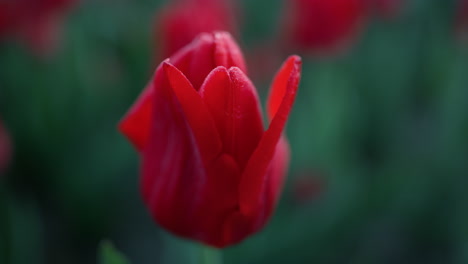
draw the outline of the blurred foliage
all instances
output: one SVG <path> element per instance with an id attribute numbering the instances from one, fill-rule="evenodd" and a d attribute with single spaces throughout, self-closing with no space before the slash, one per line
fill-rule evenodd
<path id="1" fill-rule="evenodd" d="M 288 180 L 277 212 L 263 231 L 240 244 L 224 250 L 225 263 L 468 263 L 468 107 L 468 48 L 454 38 L 455 0 L 411 0 L 398 17 L 388 20 L 370 17 L 358 41 L 347 54 L 324 58 L 304 57 L 303 74 L 300 91 L 287 129 L 293 156 Z M 138 157 L 127 141 L 116 131 L 116 124 L 151 77 L 157 44 L 152 42 L 151 30 L 154 12 L 164 3 L 158 1 L 96 0 L 82 2 L 67 16 L 63 45 L 53 57 L 42 58 L 30 53 L 26 48 L 11 40 L 0 43 L 0 114 L 14 141 L 14 159 L 7 173 L 0 181 L 0 263 L 94 263 L 99 255 L 103 263 L 125 263 L 108 243 L 101 244 L 101 253 L 97 252 L 102 237 L 114 241 L 132 263 L 197 263 L 199 245 L 170 236 L 151 220 L 141 202 L 138 191 Z M 241 1 L 243 14 L 239 42 L 247 52 L 274 37 L 279 27 L 283 0 Z M 312 201 L 299 204 L 293 197 L 295 177 L 305 172 L 324 181 L 326 189 Z M 264 99 L 269 80 L 257 79 L 253 79 Z"/>
<path id="2" fill-rule="evenodd" d="M 100 247 L 100 264 L 129 264 L 129 263 L 123 255 L 115 249 L 111 242 L 107 241 L 102 241 Z"/>

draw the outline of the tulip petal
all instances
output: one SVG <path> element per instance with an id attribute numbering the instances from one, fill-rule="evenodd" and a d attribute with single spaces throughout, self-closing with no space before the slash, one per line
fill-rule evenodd
<path id="1" fill-rule="evenodd" d="M 185 76 L 189 79 L 193 86 L 198 92 L 207 75 L 217 66 L 215 63 L 213 53 L 214 55 L 215 44 L 213 36 L 210 34 L 201 34 L 191 45 L 197 48 L 193 48 L 193 52 L 191 56 L 190 61 L 186 68 L 176 67 L 183 72 Z"/>
<path id="2" fill-rule="evenodd" d="M 151 99 L 153 95 L 153 81 L 151 81 L 143 91 L 138 98 L 134 104 L 130 109 L 125 116 L 118 125 L 120 132 L 125 135 L 138 151 L 141 152 L 147 144 L 149 136 L 149 129 L 152 112 L 152 108 L 153 104 Z"/>
<path id="3" fill-rule="evenodd" d="M 163 68 L 170 85 L 182 108 L 198 144 L 198 148 L 202 156 L 204 163 L 208 164 L 216 158 L 221 152 L 223 146 L 214 121 L 207 107 L 201 97 L 181 71 L 176 68 L 167 61 L 163 62 L 163 63 Z"/>
<path id="4" fill-rule="evenodd" d="M 287 70 L 289 76 L 281 103 L 277 109 L 268 129 L 263 135 L 257 147 L 249 160 L 243 173 L 240 185 L 240 209 L 243 214 L 248 216 L 255 213 L 256 209 L 261 205 L 264 192 L 267 187 L 268 176 L 267 172 L 270 166 L 276 150 L 277 144 L 281 136 L 296 95 L 297 90 L 300 78 L 301 59 L 297 56 L 291 56 L 286 62 L 286 67 L 282 67 L 278 75 L 287 75 L 283 72 Z M 290 63 L 294 67 L 287 67 Z M 278 77 L 278 80 L 284 80 Z M 274 83 L 273 87 L 277 86 Z"/>
<path id="5" fill-rule="evenodd" d="M 203 193 L 206 172 L 203 165 L 201 156 L 196 145 L 196 141 L 182 107 L 172 89 L 164 71 L 156 71 L 155 81 L 160 85 L 154 90 L 153 103 L 153 113 L 151 117 L 150 137 L 147 146 L 142 154 L 142 176 L 140 184 L 143 198 L 155 220 L 168 229 L 181 235 L 189 235 L 191 227 L 185 223 L 186 219 L 193 219 Z"/>
<path id="6" fill-rule="evenodd" d="M 155 72 L 153 77 L 150 82 L 141 93 L 136 101 L 120 122 L 118 127 L 122 134 L 124 134 L 139 152 L 142 152 L 148 141 L 150 128 L 153 105 L 153 99 L 155 86 L 156 80 L 156 76 L 162 67 L 158 67 Z M 183 67 L 188 64 L 193 52 L 194 47 L 190 45 L 175 54 L 171 60 L 172 63 L 178 67 Z"/>
<path id="7" fill-rule="evenodd" d="M 263 126 L 261 112 L 257 93 L 254 86 L 241 70 L 237 67 L 233 67 L 228 70 L 223 67 L 216 67 L 207 78 L 200 91 L 201 95 L 212 115 L 222 140 L 223 144 L 223 152 L 233 156 L 242 170 L 247 162 L 258 143 L 263 133 Z"/>
<path id="8" fill-rule="evenodd" d="M 215 62 L 216 66 L 223 66 L 227 68 L 236 67 L 240 68 L 242 72 L 247 73 L 247 69 L 245 61 L 242 52 L 237 44 L 229 33 L 225 32 L 214 32 L 215 50 Z"/>
<path id="9" fill-rule="evenodd" d="M 229 155 L 223 154 L 218 156 L 208 167 L 203 164 L 193 129 L 173 86 L 188 86 L 179 80 L 170 80 L 170 78 L 180 78 L 173 71 L 172 65 L 168 64 L 163 71 L 158 71 L 156 82 L 160 84 L 155 90 L 153 114 L 151 124 L 151 136 L 148 145 L 144 150 L 143 159 L 141 187 L 144 200 L 148 207 L 154 219 L 164 227 L 177 235 L 194 238 L 214 246 L 224 246 L 226 242 L 222 241 L 222 230 L 224 218 L 237 208 L 238 198 L 238 189 L 231 187 L 238 184 L 240 172 L 235 161 Z"/>
<path id="10" fill-rule="evenodd" d="M 281 190 L 284 183 L 284 176 L 287 172 L 289 162 L 290 158 L 290 151 L 289 144 L 285 136 L 282 136 L 278 142 L 276 147 L 275 154 L 271 163 L 269 174 L 269 180 L 267 188 L 267 199 L 272 199 L 266 203 L 271 207 L 266 209 L 271 212 L 273 208 L 275 208 L 281 193 L 279 190 Z"/>
<path id="11" fill-rule="evenodd" d="M 191 82 L 194 88 L 198 91 L 205 78 L 214 67 L 221 65 L 228 67 L 236 66 L 245 71 L 245 63 L 241 51 L 228 32 L 217 32 L 215 33 L 202 33 L 189 44 L 176 53 L 171 58 L 171 63 L 185 75 Z M 150 123 L 152 112 L 153 102 L 152 97 L 154 93 L 154 81 L 151 81 L 144 90 L 119 124 L 119 130 L 126 136 L 139 152 L 142 152 L 148 141 Z"/>
<path id="12" fill-rule="evenodd" d="M 267 102 L 267 113 L 270 121 L 275 115 L 282 102 L 288 86 L 288 83 L 292 69 L 294 68 L 298 59 L 294 56 L 290 56 L 286 61 L 281 67 L 274 79 L 272 85 L 269 96 Z"/>

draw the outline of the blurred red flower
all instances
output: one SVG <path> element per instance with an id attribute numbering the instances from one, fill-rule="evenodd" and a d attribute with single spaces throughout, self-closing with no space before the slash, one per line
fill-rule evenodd
<path id="1" fill-rule="evenodd" d="M 367 12 L 367 6 L 365 0 L 292 0 L 287 2 L 287 11 L 284 23 L 285 38 L 288 49 L 298 49 L 315 54 L 326 55 L 337 52 L 349 46 L 350 43 L 354 41 L 360 30 Z"/>
<path id="2" fill-rule="evenodd" d="M 205 32 L 212 32 L 218 30 L 228 31 L 232 33 L 235 32 L 233 8 L 228 0 L 173 0 L 174 2 L 160 11 L 156 18 L 154 30 L 154 34 L 155 42 L 161 46 L 161 54 L 163 58 L 167 58 L 183 47 L 188 44 L 199 34 Z"/>
<path id="3" fill-rule="evenodd" d="M 303 172 L 299 175 L 294 178 L 293 183 L 293 195 L 294 199 L 297 203 L 302 204 L 312 201 L 319 197 L 325 191 L 327 183 L 326 182 L 323 173 L 313 170 L 309 170 Z"/>
<path id="4" fill-rule="evenodd" d="M 2 122 L 0 120 L 0 176 L 4 172 L 8 165 L 10 161 L 11 155 L 11 145 L 10 138 Z"/>
<path id="5" fill-rule="evenodd" d="M 462 42 L 468 43 L 468 0 L 460 0 L 457 12 L 458 12 L 456 24 L 456 28 L 457 34 L 459 38 Z"/>
<path id="6" fill-rule="evenodd" d="M 4 1 L 0 2 L 0 38 L 13 36 L 23 41 L 36 53 L 41 55 L 53 52 L 60 41 L 61 27 L 63 17 L 66 12 L 77 0 L 16 0 L 12 1 Z"/>
<path id="7" fill-rule="evenodd" d="M 265 224 L 272 213 L 279 197 L 289 161 L 289 146 L 283 135 L 283 130 L 294 101 L 300 76 L 301 59 L 292 55 L 283 65 L 274 79 L 268 105 L 269 128 L 264 131 L 260 106 L 255 88 L 246 75 L 243 54 L 227 32 L 217 32 L 212 34 L 203 33 L 190 44 L 159 65 L 151 81 L 119 125 L 119 129 L 136 147 L 142 157 L 142 170 L 141 189 L 144 200 L 154 219 L 167 229 L 180 236 L 197 240 L 216 247 L 223 247 L 239 242 L 260 229 Z"/>
<path id="8" fill-rule="evenodd" d="M 401 0 L 369 0 L 372 4 L 373 9 L 375 12 L 379 17 L 391 19 L 399 15 L 400 12 L 403 4 Z"/>

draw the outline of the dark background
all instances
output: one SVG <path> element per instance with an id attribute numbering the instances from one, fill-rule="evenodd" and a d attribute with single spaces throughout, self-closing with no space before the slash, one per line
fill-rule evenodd
<path id="1" fill-rule="evenodd" d="M 303 75 L 299 93 L 287 129 L 293 155 L 290 170 L 281 201 L 275 215 L 264 229 L 244 242 L 223 251 L 224 263 L 468 263 L 468 45 L 455 36 L 456 1 L 438 0 L 407 0 L 399 15 L 392 18 L 384 18 L 371 14 L 350 49 L 340 55 L 315 57 L 293 50 L 286 51 L 304 56 Z M 200 245 L 171 236 L 151 220 L 143 205 L 138 192 L 138 156 L 131 146 L 116 130 L 117 123 L 143 88 L 154 70 L 156 45 L 151 34 L 154 15 L 164 2 L 152 0 L 95 0 L 79 2 L 66 16 L 62 43 L 54 55 L 46 58 L 34 54 L 14 39 L 0 43 L 0 114 L 13 140 L 14 154 L 9 168 L 0 180 L 0 263 L 28 264 L 69 263 L 96 263 L 100 241 L 108 238 L 133 263 L 198 263 Z M 237 38 L 248 60 L 262 44 L 275 37 L 280 26 L 282 0 L 245 0 L 238 2 L 243 16 Z M 251 76 L 264 99 L 278 61 L 263 77 Z"/>

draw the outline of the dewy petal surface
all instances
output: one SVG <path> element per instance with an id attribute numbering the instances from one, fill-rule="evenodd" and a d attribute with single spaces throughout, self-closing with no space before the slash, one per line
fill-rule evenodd
<path id="1" fill-rule="evenodd" d="M 223 143 L 223 152 L 233 156 L 238 163 L 240 170 L 244 168 L 247 161 L 260 140 L 263 130 L 262 118 L 257 94 L 254 86 L 241 70 L 237 67 L 233 67 L 228 70 L 223 67 L 218 67 L 210 73 L 200 91 L 203 98 L 214 119 Z"/>
<path id="2" fill-rule="evenodd" d="M 147 145 L 149 138 L 151 119 L 153 110 L 155 86 L 162 85 L 159 83 L 162 78 L 156 79 L 156 74 L 163 69 L 158 66 L 152 78 L 130 109 L 118 125 L 119 129 L 129 140 L 136 148 L 141 153 L 146 145 Z M 199 39 L 194 41 L 193 45 L 189 45 L 173 56 L 172 63 L 182 67 L 188 64 L 192 55 L 195 43 L 198 43 Z"/>
<path id="3" fill-rule="evenodd" d="M 205 33 L 201 34 L 190 44 L 172 56 L 170 60 L 172 64 L 184 74 L 196 90 L 198 90 L 207 76 L 216 66 L 224 66 L 228 67 L 237 66 L 245 71 L 245 63 L 241 51 L 230 35 L 224 32 L 217 32 L 213 33 Z M 119 124 L 120 131 L 129 139 L 140 153 L 148 141 L 149 130 L 150 126 L 153 102 L 151 99 L 154 93 L 155 86 L 159 86 L 158 82 L 151 81 L 140 95 L 137 100 Z M 218 63 L 224 63 L 220 65 Z"/>
<path id="4" fill-rule="evenodd" d="M 223 66 L 227 68 L 234 67 L 238 67 L 242 72 L 247 73 L 247 69 L 245 61 L 242 53 L 239 47 L 233 39 L 231 35 L 225 32 L 214 32 L 215 50 L 215 64 L 218 66 Z"/>
<path id="5" fill-rule="evenodd" d="M 182 108 L 169 83 L 163 71 L 157 71 L 155 80 L 160 86 L 154 90 L 153 100 L 153 113 L 151 117 L 150 137 L 148 143 L 142 154 L 142 169 L 141 190 L 145 201 L 154 219 L 174 233 L 184 236 L 191 236 L 193 232 L 193 221 L 197 220 L 196 215 L 205 186 L 205 171 L 200 154 L 197 149 L 195 139 Z"/>
<path id="6" fill-rule="evenodd" d="M 188 46 L 193 52 L 186 56 L 184 61 L 180 60 L 178 55 L 171 57 L 172 64 L 185 74 L 196 90 L 199 90 L 206 77 L 212 70 L 218 66 L 223 66 L 227 68 L 234 67 L 239 67 L 242 71 L 246 72 L 246 65 L 241 51 L 228 32 L 216 32 L 212 33 L 205 33 L 201 34 Z"/>
<path id="7" fill-rule="evenodd" d="M 282 67 L 278 75 L 284 74 L 283 71 L 289 71 L 289 76 L 283 99 L 267 130 L 263 135 L 258 145 L 247 164 L 242 176 L 240 184 L 240 206 L 241 212 L 245 215 L 253 215 L 261 204 L 262 196 L 266 188 L 267 174 L 271 161 L 274 156 L 277 144 L 281 136 L 296 95 L 300 78 L 301 61 L 298 56 L 290 56 L 286 62 L 286 65 L 294 61 L 294 67 Z"/>
<path id="8" fill-rule="evenodd" d="M 199 90 L 207 75 L 217 66 L 215 63 L 215 50 L 216 46 L 213 34 L 202 34 L 198 39 L 196 44 L 197 48 L 190 58 L 190 62 L 188 63 L 187 68 L 180 67 L 179 65 L 174 65 L 179 69 L 185 74 L 192 84 L 196 90 Z"/>
<path id="9" fill-rule="evenodd" d="M 267 102 L 267 114 L 270 121 L 275 115 L 282 102 L 288 87 L 288 83 L 291 73 L 293 69 L 296 65 L 298 58 L 290 57 L 281 67 L 274 79 Z"/>
<path id="10" fill-rule="evenodd" d="M 199 113 L 193 113 L 201 108 L 200 101 L 192 105 L 186 106 L 188 99 L 193 99 L 194 94 L 201 98 L 188 81 L 174 66 L 164 62 L 162 65 L 163 71 L 158 71 L 155 81 L 160 84 L 159 89 L 155 89 L 151 130 L 148 144 L 143 153 L 143 166 L 141 187 L 144 199 L 152 214 L 153 218 L 170 231 L 178 235 L 188 237 L 202 241 L 211 245 L 221 247 L 230 243 L 222 238 L 225 218 L 238 208 L 238 189 L 232 187 L 238 185 L 240 174 L 237 164 L 231 156 L 226 154 L 219 155 L 207 165 L 203 164 L 203 151 L 199 146 L 196 130 L 206 125 L 200 123 L 194 128 L 190 123 L 197 120 L 204 122 L 208 120 L 200 120 Z M 186 110 L 192 111 L 187 115 Z"/>
<path id="11" fill-rule="evenodd" d="M 201 97 L 193 87 L 188 79 L 176 68 L 167 61 L 163 62 L 164 71 L 168 79 L 173 92 L 174 92 L 183 110 L 186 118 L 189 124 L 197 142 L 198 148 L 206 165 L 217 157 L 221 153 L 222 147 L 222 143 L 214 122 L 207 107 L 206 106 Z"/>

